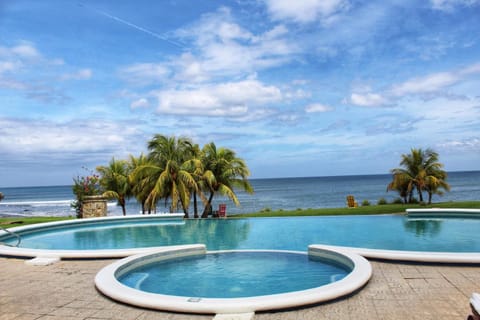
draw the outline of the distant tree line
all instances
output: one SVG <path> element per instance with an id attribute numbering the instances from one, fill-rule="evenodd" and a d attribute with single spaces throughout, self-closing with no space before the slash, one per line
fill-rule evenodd
<path id="1" fill-rule="evenodd" d="M 397 191 L 405 203 L 410 203 L 417 202 L 424 203 L 424 198 L 423 193 L 426 192 L 428 197 L 428 204 L 431 204 L 433 194 L 442 195 L 444 191 L 449 191 L 450 187 L 447 181 L 447 173 L 443 169 L 443 164 L 439 162 L 439 154 L 431 149 L 424 150 L 412 148 L 410 154 L 402 154 L 400 165 L 402 167 L 392 169 L 393 179 L 391 183 L 387 186 L 387 190 L 392 190 Z M 414 196 L 417 195 L 418 199 Z"/>
<path id="2" fill-rule="evenodd" d="M 244 160 L 236 156 L 235 152 L 230 149 L 216 146 L 212 141 L 201 148 L 189 138 L 156 134 L 148 143 L 148 154 L 141 154 L 137 157 L 131 155 L 125 160 L 117 160 L 113 157 L 108 165 L 95 168 L 99 175 L 92 174 L 86 177 L 78 177 L 74 179 L 73 191 L 78 198 L 74 205 L 79 213 L 83 196 L 87 195 L 102 194 L 109 198 L 116 199 L 124 215 L 126 215 L 126 200 L 134 196 L 142 207 L 142 214 L 155 212 L 159 204 L 162 200 L 171 213 L 181 209 L 188 219 L 190 206 L 193 201 L 193 218 L 206 218 L 212 211 L 212 201 L 215 195 L 227 196 L 235 205 L 240 205 L 234 189 L 239 188 L 253 194 L 253 189 L 248 180 L 250 172 Z M 203 205 L 203 211 L 200 216 L 198 210 L 198 203 L 199 199 Z"/>

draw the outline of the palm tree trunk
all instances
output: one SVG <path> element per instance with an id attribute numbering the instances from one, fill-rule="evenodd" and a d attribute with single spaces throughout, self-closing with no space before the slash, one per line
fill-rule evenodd
<path id="1" fill-rule="evenodd" d="M 194 191 L 193 194 L 194 213 L 194 217 L 195 219 L 199 218 L 198 213 L 197 196 L 196 191 Z"/>
<path id="2" fill-rule="evenodd" d="M 121 205 L 122 209 L 123 216 L 126 216 L 126 208 L 125 199 L 119 199 L 119 204 Z"/>
<path id="3" fill-rule="evenodd" d="M 177 208 L 180 203 L 180 207 L 181 206 L 184 213 L 184 218 L 187 219 L 189 218 L 188 206 L 185 206 L 182 201 L 178 200 L 180 201 L 177 204 Z"/>
<path id="4" fill-rule="evenodd" d="M 419 198 L 419 202 L 423 202 L 423 195 L 421 189 L 417 187 Z"/>
<path id="5" fill-rule="evenodd" d="M 211 191 L 210 194 L 207 204 L 206 204 L 203 212 L 201 218 L 208 218 L 209 213 L 213 212 L 212 211 L 212 208 L 211 203 L 213 199 L 214 193 L 215 192 Z"/>

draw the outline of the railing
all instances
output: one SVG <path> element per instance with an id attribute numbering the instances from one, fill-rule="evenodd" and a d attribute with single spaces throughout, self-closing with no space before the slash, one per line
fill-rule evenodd
<path id="1" fill-rule="evenodd" d="M 0 230 L 4 231 L 9 234 L 17 238 L 17 243 L 14 245 L 13 245 L 3 242 L 0 241 L 0 244 L 12 247 L 17 247 L 19 246 L 21 242 L 21 238 L 18 234 L 0 226 Z"/>

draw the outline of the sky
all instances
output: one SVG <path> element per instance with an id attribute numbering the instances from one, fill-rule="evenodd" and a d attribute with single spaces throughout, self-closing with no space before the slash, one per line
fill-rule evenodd
<path id="1" fill-rule="evenodd" d="M 156 134 L 186 136 L 201 146 L 213 141 L 219 147 L 228 147 L 247 162 L 252 178 L 320 176 L 368 174 L 386 174 L 399 165 L 401 155 L 410 152 L 411 148 L 433 148 L 448 171 L 480 170 L 480 0 L 371 0 L 234 0 L 228 1 L 154 0 L 42 0 L 0 0 L 0 187 L 72 184 L 73 178 L 110 161 L 148 152 L 146 144 Z"/>

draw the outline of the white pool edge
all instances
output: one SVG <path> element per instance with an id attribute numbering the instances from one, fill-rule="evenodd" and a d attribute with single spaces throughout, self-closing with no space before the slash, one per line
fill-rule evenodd
<path id="1" fill-rule="evenodd" d="M 127 264 L 151 255 L 157 252 L 132 256 L 118 261 L 102 269 L 95 277 L 95 284 L 98 290 L 112 299 L 136 306 L 153 309 L 186 313 L 219 314 L 241 313 L 271 310 L 277 310 L 314 304 L 338 298 L 349 294 L 364 286 L 371 277 L 372 271 L 370 263 L 364 258 L 356 254 L 345 252 L 334 252 L 318 247 L 309 249 L 309 254 L 324 257 L 333 258 L 340 262 L 344 263 L 348 261 L 354 265 L 353 270 L 343 279 L 333 283 L 316 288 L 288 293 L 253 297 L 228 299 L 210 298 L 182 297 L 149 293 L 127 287 L 119 282 L 115 276 L 118 269 Z M 206 253 L 205 245 L 192 245 L 180 250 L 162 251 L 162 255 L 179 256 L 202 254 Z M 250 251 L 287 252 L 274 250 L 240 250 L 244 251 Z"/>
<path id="2" fill-rule="evenodd" d="M 439 263 L 466 264 L 480 264 L 480 253 L 466 252 L 468 253 L 454 252 L 456 253 L 444 252 L 411 251 L 373 249 L 353 247 L 337 246 L 318 244 L 313 245 L 313 247 L 323 248 L 331 250 L 338 250 L 357 254 L 367 258 L 386 260 L 412 262 Z"/>
<path id="3" fill-rule="evenodd" d="M 437 217 L 444 218 L 448 217 L 455 218 L 480 218 L 480 209 L 472 209 L 464 208 L 466 209 L 458 208 L 411 208 L 405 210 L 408 217 L 417 218 L 433 218 Z"/>

